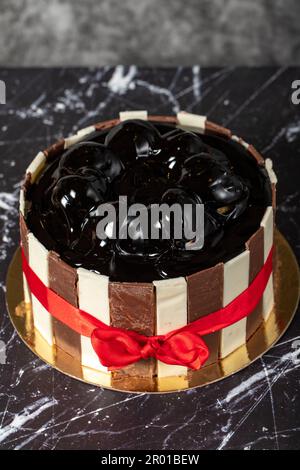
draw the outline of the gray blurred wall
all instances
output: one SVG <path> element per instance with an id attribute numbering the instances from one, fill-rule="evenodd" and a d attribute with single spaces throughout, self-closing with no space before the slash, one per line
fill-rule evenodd
<path id="1" fill-rule="evenodd" d="M 251 65 L 300 63 L 300 0 L 294 0 L 72 0 L 0 0 L 0 65 L 112 65 L 116 63 L 146 65 L 163 65 L 200 63 L 204 65 L 226 65 L 247 64 Z"/>

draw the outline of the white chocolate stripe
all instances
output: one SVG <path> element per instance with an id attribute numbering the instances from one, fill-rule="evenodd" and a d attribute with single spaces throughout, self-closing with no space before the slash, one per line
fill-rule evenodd
<path id="1" fill-rule="evenodd" d="M 109 278 L 107 277 L 90 271 L 80 267 L 77 271 L 78 279 L 78 292 L 79 308 L 93 316 L 106 324 L 110 325 L 109 296 L 108 290 Z M 90 337 L 81 336 L 81 361 L 82 365 L 96 370 L 109 373 L 107 368 L 102 365 L 92 346 Z"/>
<path id="2" fill-rule="evenodd" d="M 26 171 L 26 175 L 30 173 L 31 177 L 31 183 L 35 182 L 39 175 L 41 171 L 44 167 L 46 162 L 46 157 L 44 153 L 40 151 L 32 161 Z"/>
<path id="3" fill-rule="evenodd" d="M 248 149 L 250 145 L 241 138 L 235 135 L 232 135 L 231 138 L 232 140 L 237 142 L 241 144 L 245 149 L 249 150 Z"/>
<path id="4" fill-rule="evenodd" d="M 268 173 L 268 175 L 272 184 L 277 184 L 277 178 L 275 173 L 273 169 L 273 163 L 271 159 L 266 159 L 265 162 L 265 167 Z"/>
<path id="5" fill-rule="evenodd" d="M 89 126 L 87 127 L 82 129 L 77 132 L 76 134 L 65 139 L 64 144 L 64 149 L 68 149 L 69 148 L 73 145 L 79 142 L 84 140 L 85 136 L 86 136 L 90 134 L 95 131 L 95 127 L 93 126 Z"/>
<path id="6" fill-rule="evenodd" d="M 23 189 L 20 190 L 19 203 L 19 208 L 20 212 L 24 217 L 25 215 L 26 210 L 25 201 L 25 194 Z"/>
<path id="7" fill-rule="evenodd" d="M 224 264 L 224 283 L 223 306 L 227 305 L 247 288 L 249 283 L 250 252 L 247 250 Z M 221 330 L 220 353 L 222 359 L 246 342 L 246 329 L 247 319 L 245 318 L 222 330 Z"/>
<path id="8" fill-rule="evenodd" d="M 264 320 L 267 321 L 272 310 L 274 306 L 274 291 L 273 280 L 273 276 L 271 275 L 263 295 L 262 312 Z"/>
<path id="9" fill-rule="evenodd" d="M 95 126 L 91 125 L 91 126 L 86 127 L 82 129 L 78 130 L 77 135 L 82 136 L 83 136 L 83 137 L 92 133 L 95 131 Z"/>
<path id="10" fill-rule="evenodd" d="M 42 282 L 48 287 L 49 285 L 48 260 L 48 252 L 45 247 L 41 244 L 33 234 L 29 232 L 28 237 L 29 265 Z M 53 336 L 53 328 L 52 317 L 48 311 L 41 304 L 33 294 L 32 297 L 31 295 L 34 326 L 51 347 L 54 343 Z"/>
<path id="11" fill-rule="evenodd" d="M 30 292 L 27 280 L 25 275 L 23 272 L 23 283 L 24 299 L 25 303 L 31 303 Z"/>
<path id="12" fill-rule="evenodd" d="M 264 262 L 266 261 L 270 251 L 273 245 L 273 235 L 274 229 L 273 214 L 273 210 L 272 206 L 269 206 L 266 210 L 263 218 L 260 225 L 263 227 L 264 231 Z"/>
<path id="13" fill-rule="evenodd" d="M 204 133 L 205 129 L 206 121 L 207 120 L 206 116 L 188 113 L 183 111 L 177 113 L 177 119 L 179 126 L 195 129 L 200 133 Z"/>
<path id="14" fill-rule="evenodd" d="M 158 335 L 165 334 L 173 330 L 181 327 L 187 324 L 187 284 L 184 277 L 179 277 L 179 278 L 155 281 L 153 283 L 156 289 L 156 327 Z M 158 361 L 157 367 L 158 377 L 177 376 L 185 376 L 187 373 L 187 368 L 183 366 L 173 365 L 169 365 Z"/>
<path id="15" fill-rule="evenodd" d="M 104 386 L 109 387 L 111 386 L 111 376 L 110 372 L 105 372 L 98 370 L 92 369 L 88 367 L 82 366 L 82 370 L 83 378 L 88 381 L 95 384 Z"/>
<path id="16" fill-rule="evenodd" d="M 273 217 L 273 209 L 270 205 L 267 209 L 261 222 L 261 226 L 263 227 L 264 231 L 264 260 L 265 262 L 273 245 L 274 224 Z M 263 302 L 262 313 L 265 320 L 267 320 L 272 310 L 274 303 L 274 295 L 273 280 L 273 276 L 271 276 L 266 287 L 265 291 L 263 295 Z"/>
<path id="17" fill-rule="evenodd" d="M 148 115 L 147 111 L 143 110 L 144 111 L 128 111 L 120 112 L 119 114 L 119 118 L 121 122 L 124 121 L 131 119 L 135 119 L 148 120 Z"/>

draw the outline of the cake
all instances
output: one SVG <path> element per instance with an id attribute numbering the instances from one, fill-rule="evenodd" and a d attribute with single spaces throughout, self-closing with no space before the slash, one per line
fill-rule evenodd
<path id="1" fill-rule="evenodd" d="M 211 365 L 219 363 L 248 342 L 263 322 L 267 321 L 274 304 L 272 268 L 276 179 L 270 159 L 265 161 L 256 149 L 227 129 L 208 120 L 203 116 L 182 112 L 174 116 L 149 116 L 146 111 L 120 112 L 119 118 L 90 126 L 38 153 L 27 170 L 20 194 L 20 227 L 25 301 L 31 305 L 36 336 L 44 339 L 54 357 L 76 363 L 84 379 L 105 385 L 117 388 L 134 389 L 137 383 L 146 390 L 166 390 L 171 379 L 179 390 L 193 384 L 195 370 L 208 370 Z M 108 238 L 101 240 L 95 235 L 99 216 L 95 208 L 106 202 L 114 204 L 119 196 L 126 196 L 131 204 L 191 203 L 192 207 L 200 202 L 204 207 L 204 245 L 200 249 L 186 250 L 187 239 L 145 239 L 141 233 L 134 239 Z"/>

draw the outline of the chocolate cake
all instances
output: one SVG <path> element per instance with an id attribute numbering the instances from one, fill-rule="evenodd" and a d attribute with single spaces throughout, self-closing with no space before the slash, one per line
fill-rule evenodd
<path id="1" fill-rule="evenodd" d="M 223 309 L 237 299 L 255 280 L 270 256 L 273 244 L 276 177 L 270 160 L 266 160 L 250 145 L 227 129 L 208 121 L 206 117 L 180 112 L 176 117 L 150 116 L 144 111 L 121 112 L 119 119 L 103 122 L 79 131 L 76 135 L 60 141 L 38 154 L 28 168 L 20 196 L 20 228 L 23 253 L 30 268 L 49 291 L 53 292 L 73 307 L 109 326 L 157 338 Z M 190 378 L 188 367 L 157 360 L 154 354 L 148 353 L 141 359 L 123 367 L 111 368 L 102 364 L 89 335 L 81 334 L 60 316 L 56 317 L 42 300 L 33 295 L 24 274 L 25 300 L 31 303 L 35 329 L 53 349 L 53 354 L 63 351 L 66 357 L 75 358 L 81 364 L 83 377 L 91 381 L 98 374 L 102 374 L 107 385 L 124 387 L 135 380 L 145 384 L 145 389 L 158 388 L 162 390 L 169 377 L 176 377 L 178 388 L 185 388 Z M 134 239 L 108 236 L 105 240 L 97 237 L 97 225 L 101 217 L 97 211 L 100 204 L 109 203 L 116 207 L 119 196 L 127 196 L 128 204 L 190 204 L 192 208 L 201 203 L 204 207 L 204 245 L 199 249 L 186 250 L 187 238 L 147 239 L 141 231 Z M 267 320 L 274 304 L 273 283 L 271 275 L 262 295 L 252 312 L 240 320 L 202 336 L 210 352 L 203 368 L 226 357 L 249 340 L 262 323 Z M 126 220 L 127 229 L 133 221 L 129 216 Z"/>

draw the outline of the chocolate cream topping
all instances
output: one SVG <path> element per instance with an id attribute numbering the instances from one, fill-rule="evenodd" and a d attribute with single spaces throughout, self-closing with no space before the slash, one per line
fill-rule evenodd
<path id="1" fill-rule="evenodd" d="M 239 143 L 220 137 L 203 135 L 179 129 L 171 124 L 152 123 L 139 120 L 124 121 L 110 130 L 92 132 L 84 141 L 73 146 L 48 163 L 37 183 L 33 184 L 27 194 L 32 203 L 27 215 L 27 224 L 32 231 L 48 249 L 56 251 L 64 261 L 75 267 L 83 267 L 109 276 L 112 281 L 138 281 L 143 282 L 191 274 L 229 259 L 245 249 L 245 243 L 258 228 L 266 207 L 271 204 L 271 187 L 265 169 L 259 166 L 254 158 Z M 117 209 L 118 196 L 127 196 L 128 204 L 141 203 L 146 205 L 166 203 L 192 204 L 203 203 L 205 208 L 204 246 L 198 250 L 185 250 L 186 239 L 155 240 L 145 239 L 141 232 L 136 240 L 105 239 L 101 241 L 96 235 L 96 227 L 100 217 L 96 210 L 99 204 L 106 202 L 113 203 Z M 128 225 L 133 221 L 129 218 Z"/>

